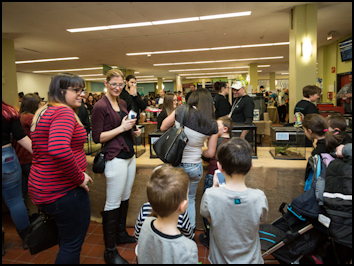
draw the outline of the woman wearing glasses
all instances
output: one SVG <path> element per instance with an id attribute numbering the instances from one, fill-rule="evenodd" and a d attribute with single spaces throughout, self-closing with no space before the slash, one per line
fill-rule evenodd
<path id="1" fill-rule="evenodd" d="M 55 264 L 79 264 L 81 248 L 89 226 L 91 213 L 87 182 L 92 182 L 91 177 L 84 172 L 87 166 L 86 157 L 83 147 L 86 137 L 86 132 L 80 120 L 74 111 L 81 105 L 85 84 L 82 78 L 74 74 L 64 73 L 53 77 L 49 87 L 49 102 L 37 110 L 33 118 L 33 122 L 30 128 L 32 142 L 33 156 L 31 170 L 29 175 L 28 188 L 30 197 L 33 203 L 37 205 L 53 216 L 58 227 L 59 235 L 59 251 L 56 258 Z"/>
<path id="2" fill-rule="evenodd" d="M 125 227 L 129 200 L 133 183 L 135 178 L 136 166 L 133 144 L 132 129 L 136 122 L 136 119 L 127 119 L 128 112 L 126 102 L 118 98 L 124 87 L 124 75 L 120 70 L 112 69 L 107 72 L 105 83 L 108 92 L 93 106 L 91 119 L 92 125 L 92 136 L 95 143 L 102 143 L 108 146 L 105 156 L 106 162 L 105 169 L 106 183 L 107 187 L 106 192 L 106 201 L 104 209 L 101 213 L 103 220 L 103 229 L 105 246 L 104 259 L 107 264 L 117 264 L 128 263 L 125 259 L 120 256 L 116 248 L 116 244 L 131 243 L 135 242 L 135 238 L 127 234 Z M 138 128 L 133 131 L 135 136 L 139 137 L 142 132 Z"/>

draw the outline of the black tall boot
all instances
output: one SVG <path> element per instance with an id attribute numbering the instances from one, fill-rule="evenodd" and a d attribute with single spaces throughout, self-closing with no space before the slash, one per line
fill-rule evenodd
<path id="1" fill-rule="evenodd" d="M 17 231 L 19 235 L 23 242 L 23 249 L 26 250 L 28 249 L 26 242 L 25 244 L 25 239 L 27 235 L 27 231 L 29 227 L 25 228 L 27 229 L 21 230 L 21 231 L 17 229 Z"/>
<path id="2" fill-rule="evenodd" d="M 122 201 L 119 209 L 118 218 L 117 228 L 116 239 L 116 245 L 130 243 L 135 243 L 136 241 L 134 236 L 131 236 L 127 233 L 126 228 L 126 221 L 129 203 L 129 199 L 125 201 Z"/>
<path id="3" fill-rule="evenodd" d="M 107 211 L 102 211 L 101 214 L 103 218 L 103 223 L 102 221 L 103 227 L 104 241 L 105 245 L 104 258 L 106 264 L 128 264 L 128 263 L 125 259 L 121 257 L 116 248 L 116 228 L 118 213 L 119 209 L 113 209 L 115 210 Z"/>
<path id="4" fill-rule="evenodd" d="M 6 233 L 2 232 L 2 256 L 6 255 L 5 254 L 4 243 L 4 234 Z"/>

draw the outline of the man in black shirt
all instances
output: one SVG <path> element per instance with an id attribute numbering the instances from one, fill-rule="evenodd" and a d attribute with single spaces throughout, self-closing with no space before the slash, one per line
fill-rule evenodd
<path id="1" fill-rule="evenodd" d="M 137 125 L 140 117 L 140 110 L 145 110 L 146 106 L 147 108 L 147 103 L 141 99 L 141 97 L 137 91 L 136 78 L 134 75 L 128 75 L 126 78 L 126 82 L 125 89 L 123 89 L 119 97 L 125 101 L 127 105 L 127 107 L 128 113 L 131 109 L 137 113 L 137 119 L 136 123 Z"/>
<path id="2" fill-rule="evenodd" d="M 190 90 L 187 94 L 185 98 L 186 102 L 188 102 L 188 99 L 191 93 L 196 89 L 194 84 L 191 84 L 190 86 Z"/>
<path id="3" fill-rule="evenodd" d="M 240 123 L 251 124 L 253 120 L 254 103 L 251 97 L 246 94 L 244 82 L 240 81 L 237 81 L 231 86 L 233 90 L 233 94 L 236 98 L 231 110 L 232 115 L 231 116 L 232 120 L 236 123 Z M 249 131 L 250 130 L 243 130 L 240 137 L 245 139 L 246 136 Z"/>

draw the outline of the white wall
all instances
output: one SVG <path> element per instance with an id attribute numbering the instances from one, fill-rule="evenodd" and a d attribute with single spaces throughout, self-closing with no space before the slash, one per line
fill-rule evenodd
<path id="1" fill-rule="evenodd" d="M 17 80 L 18 92 L 23 92 L 24 94 L 38 92 L 39 96 L 45 100 L 46 102 L 48 99 L 49 86 L 51 81 L 51 75 L 35 74 L 31 73 L 17 72 Z"/>

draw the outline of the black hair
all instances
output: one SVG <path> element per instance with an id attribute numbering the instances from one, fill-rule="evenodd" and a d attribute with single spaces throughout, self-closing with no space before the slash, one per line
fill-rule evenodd
<path id="1" fill-rule="evenodd" d="M 128 83 L 130 79 L 136 79 L 136 77 L 135 76 L 131 74 L 132 75 L 128 75 L 126 78 L 126 81 L 128 81 Z"/>

